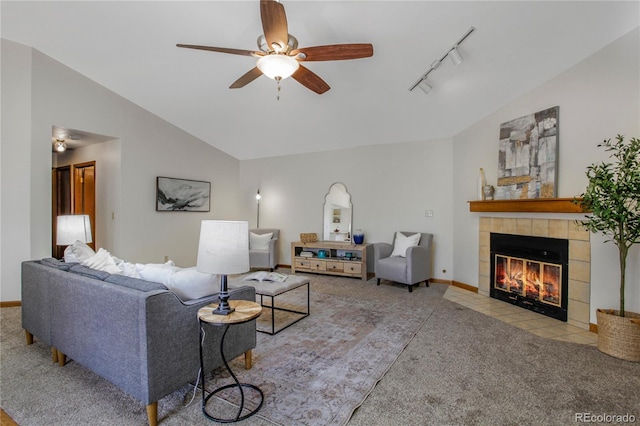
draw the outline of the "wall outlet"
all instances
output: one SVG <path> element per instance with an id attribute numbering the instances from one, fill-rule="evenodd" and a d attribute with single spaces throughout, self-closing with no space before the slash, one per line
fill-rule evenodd
<path id="1" fill-rule="evenodd" d="M 168 262 L 169 259 L 167 255 L 164 256 L 164 261 L 165 263 Z"/>
<path id="2" fill-rule="evenodd" d="M 433 210 L 425 210 L 425 217 L 433 217 Z"/>

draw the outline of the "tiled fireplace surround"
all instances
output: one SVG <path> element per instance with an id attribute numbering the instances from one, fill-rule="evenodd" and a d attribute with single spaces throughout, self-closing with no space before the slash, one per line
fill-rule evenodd
<path id="1" fill-rule="evenodd" d="M 489 296 L 490 286 L 490 233 L 497 233 L 565 239 L 569 239 L 568 323 L 589 331 L 590 307 L 590 233 L 584 229 L 577 226 L 573 220 L 553 219 L 521 218 L 481 217 L 479 227 L 479 278 L 478 293 Z"/>

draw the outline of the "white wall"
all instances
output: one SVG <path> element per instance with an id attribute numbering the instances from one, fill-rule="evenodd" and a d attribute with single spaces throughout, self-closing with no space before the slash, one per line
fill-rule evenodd
<path id="1" fill-rule="evenodd" d="M 452 192 L 452 177 L 451 140 L 442 140 L 380 145 L 326 152 L 242 161 L 240 190 L 244 209 L 248 212 L 245 218 L 254 227 L 256 223 L 256 209 L 255 194 L 258 187 L 262 196 L 260 208 L 260 227 L 281 229 L 280 252 L 280 264 L 291 264 L 290 243 L 299 240 L 299 233 L 316 232 L 322 239 L 323 211 L 324 198 L 332 183 L 339 182 L 345 184 L 352 198 L 353 210 L 353 229 L 362 229 L 365 233 L 365 242 L 392 241 L 393 233 L 398 230 L 434 233 L 434 278 L 451 279 L 453 248 L 451 243 L 453 222 L 451 214 Z M 434 218 L 425 218 L 425 209 L 434 210 Z"/>
<path id="2" fill-rule="evenodd" d="M 120 142 L 120 158 L 107 160 L 120 165 L 120 176 L 110 181 L 109 204 L 113 206 L 112 239 L 105 238 L 102 245 L 118 257 L 135 262 L 161 262 L 166 255 L 182 267 L 195 265 L 200 224 L 201 219 L 227 219 L 239 217 L 238 194 L 239 161 L 144 110 L 103 87 L 37 51 L 2 39 L 2 212 L 2 262 L 1 301 L 20 300 L 20 263 L 25 260 L 51 256 L 51 149 L 52 125 L 111 136 Z M 212 185 L 211 213 L 180 212 L 160 213 L 155 211 L 155 188 L 157 175 L 209 181 Z"/>
<path id="3" fill-rule="evenodd" d="M 479 168 L 484 167 L 488 183 L 495 185 L 497 180 L 498 137 L 500 123 L 557 105 L 559 109 L 559 142 L 558 197 L 571 197 L 579 195 L 586 186 L 585 168 L 591 163 L 608 159 L 606 154 L 596 145 L 604 139 L 615 137 L 617 133 L 640 138 L 640 29 L 636 29 L 587 59 L 490 115 L 453 138 L 453 156 L 455 160 L 453 213 L 454 217 L 454 280 L 474 286 L 478 285 L 478 231 L 479 213 L 470 213 L 467 201 L 476 199 L 476 180 Z M 595 323 L 595 308 L 618 308 L 617 248 L 610 243 L 604 245 L 602 237 L 592 235 L 591 304 L 591 322 Z M 640 247 L 636 246 L 629 254 L 627 303 L 626 308 L 640 313 Z M 579 219 L 581 215 L 532 215 L 532 217 Z M 516 215 L 505 214 L 500 216 L 511 217 Z"/>
<path id="4" fill-rule="evenodd" d="M 1 106 L 0 185 L 0 300 L 5 301 L 20 300 L 20 260 L 30 258 L 31 248 L 30 240 L 31 236 L 30 221 L 31 209 L 29 199 L 29 189 L 31 180 L 30 167 L 24 167 L 30 163 L 31 128 L 30 123 L 31 97 L 31 51 L 26 47 L 12 43 L 6 43 L 3 39 L 1 47 L 2 52 L 1 75 Z M 5 55 L 12 59 L 5 61 Z"/>

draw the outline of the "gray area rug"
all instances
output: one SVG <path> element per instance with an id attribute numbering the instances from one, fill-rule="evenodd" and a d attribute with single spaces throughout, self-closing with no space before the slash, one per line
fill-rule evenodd
<path id="1" fill-rule="evenodd" d="M 386 282 L 377 287 L 374 280 L 364 281 L 310 274 L 312 299 L 310 316 L 275 336 L 259 333 L 253 370 L 244 370 L 242 360 L 235 360 L 232 365 L 240 380 L 261 386 L 265 394 L 265 403 L 258 415 L 239 423 L 247 425 L 400 425 L 507 425 L 530 424 L 558 425 L 581 424 L 575 421 L 577 413 L 588 413 L 594 416 L 630 414 L 640 423 L 640 364 L 621 361 L 603 354 L 593 347 L 545 339 L 443 299 L 445 285 L 422 286 L 410 293 L 403 287 Z M 52 362 L 48 348 L 38 343 L 27 347 L 20 324 L 19 308 L 1 308 L 0 385 L 1 407 L 22 426 L 50 424 L 63 425 L 140 425 L 146 423 L 145 407 L 109 383 L 73 362 L 61 368 Z M 198 391 L 192 403 L 186 406 L 193 397 L 192 386 L 186 386 L 159 401 L 159 420 L 162 425 L 213 424 L 203 417 L 200 407 L 201 395 Z M 216 414 L 232 417 L 235 413 L 233 404 L 215 398 Z M 227 382 L 222 371 L 216 371 L 207 381 L 207 389 Z M 298 304 L 301 296 L 297 293 L 287 303 Z"/>

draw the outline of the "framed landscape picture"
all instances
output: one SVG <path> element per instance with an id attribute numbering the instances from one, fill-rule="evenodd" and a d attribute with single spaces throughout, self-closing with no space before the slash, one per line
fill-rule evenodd
<path id="1" fill-rule="evenodd" d="M 559 106 L 550 108 L 500 124 L 498 167 L 498 178 L 495 199 L 522 199 L 555 198 L 557 191 L 557 166 L 559 111 Z"/>
<path id="2" fill-rule="evenodd" d="M 211 182 L 165 177 L 157 177 L 156 204 L 156 210 L 163 212 L 178 211 L 201 212 L 210 212 L 210 198 Z"/>

